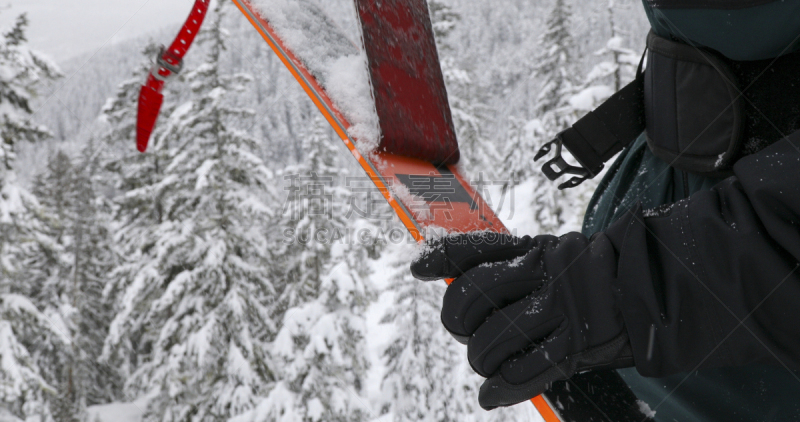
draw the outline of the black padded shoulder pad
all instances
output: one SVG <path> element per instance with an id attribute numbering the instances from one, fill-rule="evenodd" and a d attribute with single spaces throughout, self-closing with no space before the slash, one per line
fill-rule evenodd
<path id="1" fill-rule="evenodd" d="M 742 142 L 744 127 L 744 103 L 740 93 L 737 79 L 727 64 L 713 51 L 666 39 L 651 32 L 647 40 L 650 53 L 645 74 L 644 92 L 648 146 L 654 154 L 675 168 L 714 177 L 729 175 L 735 158 Z"/>

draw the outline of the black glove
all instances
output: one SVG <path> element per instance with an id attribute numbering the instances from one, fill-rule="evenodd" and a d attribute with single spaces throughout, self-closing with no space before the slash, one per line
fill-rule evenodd
<path id="1" fill-rule="evenodd" d="M 553 381 L 568 379 L 577 372 L 633 366 L 633 356 L 620 311 L 616 305 L 611 285 L 616 273 L 616 255 L 613 247 L 606 237 L 597 237 L 591 242 L 582 234 L 572 233 L 561 237 L 545 236 L 517 238 L 512 236 L 483 232 L 451 236 L 431 242 L 410 268 L 414 276 L 423 280 L 457 278 L 445 292 L 441 322 L 458 341 L 468 344 L 469 361 L 474 371 L 487 378 L 480 390 L 479 403 L 485 409 L 515 404 L 542 394 Z"/>

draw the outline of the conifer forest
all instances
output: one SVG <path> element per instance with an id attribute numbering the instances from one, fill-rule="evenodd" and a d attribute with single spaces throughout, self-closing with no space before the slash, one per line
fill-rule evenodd
<path id="1" fill-rule="evenodd" d="M 292 76 L 230 2 L 216 2 L 179 77 L 170 82 L 149 149 L 144 155 L 135 149 L 137 97 L 161 44 L 174 37 L 175 27 L 58 63 L 27 46 L 28 18 L 22 14 L 0 39 L 0 421 L 52 422 L 177 421 L 287 422 L 536 421 L 540 418 L 530 403 L 488 412 L 478 406 L 477 391 L 482 379 L 470 370 L 465 348 L 444 331 L 439 316 L 445 283 L 415 281 L 407 269 L 418 248 Z M 460 164 L 507 225 L 520 235 L 577 231 L 598 178 L 566 192 L 547 179 L 533 159 L 539 147 L 635 77 L 648 25 L 636 0 L 428 0 L 462 158 Z M 357 41 L 356 17 L 351 0 L 319 0 L 320 5 Z"/>

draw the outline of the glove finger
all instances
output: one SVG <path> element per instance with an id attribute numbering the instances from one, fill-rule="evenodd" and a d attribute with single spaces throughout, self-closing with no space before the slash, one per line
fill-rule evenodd
<path id="1" fill-rule="evenodd" d="M 566 360 L 571 351 L 571 346 L 568 335 L 564 334 L 549 339 L 532 350 L 527 351 L 501 363 L 497 373 L 507 382 L 514 385 L 524 384 L 537 379 L 542 383 L 546 383 L 571 377 L 573 373 L 558 365 Z M 551 373 L 545 380 L 540 376 L 554 368 L 558 369 L 555 373 Z"/>
<path id="2" fill-rule="evenodd" d="M 542 250 L 534 249 L 522 258 L 521 262 L 513 261 L 475 267 L 453 281 L 445 292 L 442 310 L 442 322 L 446 329 L 457 338 L 467 338 L 473 334 L 495 310 L 503 308 L 523 299 L 543 286 L 544 275 L 541 264 Z"/>
<path id="3" fill-rule="evenodd" d="M 536 241 L 528 236 L 521 238 L 505 234 L 490 232 L 473 232 L 448 236 L 429 242 L 420 256 L 411 264 L 411 272 L 417 278 L 423 280 L 435 280 L 445 278 L 456 278 L 468 270 L 483 263 L 509 260 L 524 255 L 535 246 Z"/>
<path id="4" fill-rule="evenodd" d="M 579 372 L 590 370 L 605 370 L 634 366 L 632 349 L 626 331 L 623 331 L 609 342 L 575 353 L 573 341 L 567 333 L 563 333 L 548 341 L 535 350 L 531 350 L 507 360 L 501 364 L 500 369 L 480 386 L 479 403 L 485 409 L 490 410 L 497 407 L 513 405 L 537 396 L 549 389 L 553 382 L 570 378 Z"/>
<path id="5" fill-rule="evenodd" d="M 569 342 L 566 335 L 559 335 L 534 349 L 513 357 L 503 362 L 499 370 L 485 381 L 479 391 L 479 403 L 483 409 L 490 410 L 497 407 L 513 405 L 528 400 L 541 394 L 548 390 L 553 382 L 570 378 L 574 373 L 574 369 L 565 358 L 568 354 Z"/>
<path id="6" fill-rule="evenodd" d="M 494 374 L 504 362 L 513 357 L 552 341 L 565 329 L 567 321 L 565 316 L 556 310 L 553 304 L 552 296 L 546 288 L 541 295 L 533 295 L 498 311 L 486 320 L 475 332 L 469 340 L 468 349 L 468 358 L 473 369 L 482 376 L 488 377 Z"/>

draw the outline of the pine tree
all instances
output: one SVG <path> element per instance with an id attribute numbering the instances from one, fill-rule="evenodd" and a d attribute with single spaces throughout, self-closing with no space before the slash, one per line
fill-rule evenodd
<path id="1" fill-rule="evenodd" d="M 119 195 L 131 195 L 136 198 L 121 198 L 125 203 L 122 208 L 141 207 L 138 218 L 150 221 L 158 221 L 160 217 L 159 201 L 141 197 L 142 192 L 133 193 L 141 187 L 153 185 L 160 179 L 164 165 L 164 154 L 167 149 L 164 137 L 167 127 L 163 117 L 174 112 L 177 97 L 183 84 L 173 81 L 165 87 L 168 91 L 161 109 L 162 122 L 155 127 L 148 150 L 143 155 L 134 149 L 138 109 L 138 99 L 141 85 L 152 68 L 152 59 L 161 50 L 154 44 L 148 44 L 142 51 L 143 60 L 131 73 L 130 77 L 120 84 L 115 95 L 108 99 L 102 110 L 101 119 L 105 124 L 105 131 L 92 153 L 106 178 L 105 184 Z M 122 220 L 125 225 L 133 222 Z M 130 225 L 140 227 L 145 224 Z"/>
<path id="2" fill-rule="evenodd" d="M 533 190 L 531 206 L 540 232 L 557 233 L 565 222 L 562 206 L 567 196 L 556 188 L 558 183 L 549 181 L 540 170 L 540 166 L 531 159 L 542 146 L 575 121 L 578 114 L 569 101 L 573 96 L 577 85 L 575 81 L 574 42 L 570 30 L 571 11 L 565 0 L 556 0 L 554 7 L 547 21 L 547 27 L 539 42 L 535 76 L 541 80 L 540 92 L 533 107 L 538 117 L 528 122 L 521 122 L 512 118 L 508 139 L 506 143 L 504 164 L 510 173 L 506 188 L 525 181 L 529 182 Z"/>
<path id="3" fill-rule="evenodd" d="M 85 406 L 107 403 L 121 397 L 122 378 L 116 368 L 100 362 L 100 356 L 113 314 L 113 306 L 104 293 L 110 279 L 109 275 L 118 262 L 113 249 L 111 206 L 101 192 L 103 174 L 99 173 L 100 165 L 94 146 L 94 141 L 90 141 L 76 161 L 73 190 L 75 200 L 72 220 L 70 224 L 71 242 L 65 247 L 71 261 L 69 276 L 69 294 L 70 304 L 75 310 L 71 320 L 73 343 L 72 400 L 82 411 Z"/>
<path id="4" fill-rule="evenodd" d="M 0 145 L 0 157 L 8 171 L 13 159 L 13 145 L 19 141 L 36 142 L 46 139 L 52 135 L 45 127 L 34 125 L 29 117 L 32 113 L 30 102 L 35 93 L 36 85 L 44 81 L 52 80 L 60 76 L 60 72 L 57 67 L 43 56 L 29 49 L 24 45 L 27 41 L 25 32 L 29 23 L 26 15 L 22 14 L 17 19 L 15 24 L 10 31 L 4 34 L 0 44 L 0 62 L 3 66 L 4 71 L 0 80 L 0 100 L 9 106 L 5 107 L 0 117 L 0 137 L 3 141 Z"/>
<path id="5" fill-rule="evenodd" d="M 87 406 L 107 402 L 115 398 L 119 381 L 114 370 L 98 363 L 98 356 L 108 330 L 110 307 L 104 300 L 103 293 L 108 274 L 113 267 L 110 236 L 106 218 L 107 208 L 95 190 L 92 173 L 95 166 L 88 157 L 82 157 L 77 167 L 65 152 L 59 151 L 49 158 L 45 171 L 37 176 L 34 182 L 33 192 L 37 198 L 37 207 L 32 210 L 35 222 L 20 254 L 21 268 L 18 278 L 26 293 L 55 326 L 60 328 L 69 339 L 67 344 L 60 342 L 59 337 L 45 332 L 35 338 L 29 346 L 45 380 L 59 392 L 51 398 L 51 410 L 55 421 L 71 421 L 81 418 Z"/>
<path id="6" fill-rule="evenodd" d="M 282 172 L 284 179 L 289 184 L 283 189 L 288 193 L 281 212 L 273 226 L 282 228 L 287 236 L 277 241 L 275 257 L 282 262 L 280 274 L 284 280 L 280 287 L 279 311 L 283 311 L 317 297 L 319 285 L 331 259 L 332 242 L 314 240 L 314 234 L 325 233 L 332 237 L 343 235 L 348 223 L 344 218 L 343 208 L 349 194 L 343 186 L 337 186 L 345 172 L 338 164 L 336 158 L 339 153 L 327 133 L 325 122 L 317 116 L 303 137 L 302 147 L 305 160 L 299 164 L 286 167 Z"/>
<path id="7" fill-rule="evenodd" d="M 35 177 L 32 192 L 37 200 L 29 206 L 32 222 L 26 241 L 21 244 L 23 251 L 19 256 L 22 268 L 19 277 L 25 281 L 22 293 L 31 298 L 40 309 L 58 309 L 62 302 L 65 284 L 63 280 L 68 273 L 69 264 L 64 246 L 64 238 L 69 236 L 69 221 L 73 216 L 71 211 L 75 201 L 70 190 L 74 182 L 74 170 L 70 158 L 60 151 L 49 158 L 44 171 Z"/>
<path id="8" fill-rule="evenodd" d="M 31 209 L 33 223 L 19 256 L 21 267 L 18 278 L 32 302 L 61 332 L 56 334 L 46 331 L 26 341 L 43 377 L 57 392 L 49 397 L 49 406 L 54 419 L 59 422 L 73 420 L 80 410 L 73 406 L 71 374 L 73 358 L 72 328 L 69 320 L 75 311 L 69 302 L 69 280 L 70 262 L 67 247 L 71 240 L 70 224 L 74 217 L 75 199 L 73 189 L 75 185 L 74 169 L 68 156 L 60 151 L 49 159 L 44 172 L 37 175 L 32 188 L 37 201 Z M 59 342 L 61 336 L 69 336 L 69 342 Z"/>
<path id="9" fill-rule="evenodd" d="M 562 113 L 558 113 L 558 109 L 563 106 L 576 85 L 575 79 L 574 42 L 570 29 L 571 17 L 571 9 L 565 0 L 556 0 L 552 11 L 547 21 L 547 27 L 539 42 L 536 62 L 535 75 L 541 80 L 541 85 L 534 109 L 537 115 L 543 120 L 550 130 L 557 132 L 567 127 L 571 122 L 565 120 Z"/>
<path id="10" fill-rule="evenodd" d="M 57 394 L 56 390 L 48 384 L 42 376 L 35 359 L 29 351 L 29 346 L 21 340 L 30 340 L 38 336 L 52 336 L 57 337 L 61 334 L 46 315 L 39 311 L 31 301 L 24 296 L 7 292 L 9 286 L 2 286 L 5 292 L 0 295 L 0 356 L 2 363 L 0 370 L 0 405 L 14 415 L 22 419 L 37 417 L 42 421 L 52 421 L 48 404 L 52 402 L 52 397 Z M 68 342 L 68 338 L 60 337 L 62 345 Z"/>
<path id="11" fill-rule="evenodd" d="M 580 117 L 593 110 L 635 77 L 640 58 L 634 51 L 624 47 L 624 32 L 617 27 L 614 13 L 615 1 L 609 0 L 607 7 L 607 15 L 611 36 L 604 47 L 594 53 L 595 56 L 611 56 L 606 60 L 602 61 L 594 66 L 584 79 L 583 83 L 575 89 L 575 93 L 568 101 L 569 106 L 575 110 L 575 118 Z"/>
<path id="12" fill-rule="evenodd" d="M 544 161 L 553 157 L 548 156 L 538 162 L 534 162 L 534 157 L 546 140 L 551 139 L 548 131 L 540 119 L 535 119 L 527 122 L 511 117 L 509 121 L 508 137 L 506 146 L 507 150 L 505 163 L 508 176 L 503 187 L 505 195 L 517 195 L 523 198 L 530 198 L 530 203 L 519 203 L 516 199 L 512 202 L 512 206 L 521 206 L 522 210 L 511 210 L 515 212 L 533 212 L 536 226 L 530 228 L 538 233 L 558 233 L 565 221 L 562 215 L 564 211 L 562 205 L 567 196 L 556 188 L 561 181 L 550 181 L 541 170 Z M 509 193 L 512 188 L 518 191 Z M 531 194 L 523 190 L 531 190 Z"/>
<path id="13" fill-rule="evenodd" d="M 104 292 L 106 302 L 115 305 L 114 314 L 119 313 L 129 300 L 125 295 L 134 295 L 144 302 L 155 300 L 163 291 L 163 286 L 152 278 L 157 272 L 151 252 L 158 238 L 159 225 L 164 221 L 163 195 L 165 190 L 160 183 L 163 179 L 169 149 L 167 131 L 172 129 L 164 117 L 174 112 L 176 94 L 184 85 L 177 80 L 166 86 L 172 91 L 167 94 L 161 109 L 161 118 L 153 133 L 150 145 L 146 153 L 139 153 L 135 147 L 139 89 L 152 65 L 151 60 L 160 50 L 155 44 L 149 44 L 142 51 L 143 61 L 119 87 L 114 97 L 107 100 L 100 117 L 107 126 L 94 153 L 99 166 L 97 176 L 98 189 L 104 188 L 112 192 L 114 197 L 113 234 L 117 265 L 109 277 L 110 282 Z M 140 340 L 134 333 L 139 333 L 140 328 L 125 327 L 112 324 L 101 359 L 110 367 L 116 368 L 123 378 L 127 378 L 138 364 L 138 356 L 135 349 Z M 125 321 L 137 325 L 127 318 L 116 318 L 115 324 Z M 136 288 L 145 290 L 133 292 Z"/>
<path id="14" fill-rule="evenodd" d="M 594 53 L 598 56 L 611 55 L 610 60 L 597 65 L 586 78 L 586 85 L 604 76 L 610 75 L 612 80 L 612 88 L 615 93 L 622 88 L 635 77 L 637 68 L 641 57 L 634 51 L 625 47 L 624 31 L 618 27 L 614 11 L 616 7 L 615 0 L 608 0 L 607 11 L 608 22 L 611 36 L 607 42 L 605 47 Z"/>
<path id="15" fill-rule="evenodd" d="M 28 23 L 26 16 L 22 14 L 11 29 L 0 38 L 0 66 L 4 70 L 0 76 L 0 101 L 5 105 L 0 116 L 0 354 L 3 364 L 0 374 L 0 400 L 5 408 L 19 418 L 38 416 L 44 421 L 51 417 L 47 405 L 54 390 L 46 382 L 39 367 L 41 350 L 53 350 L 68 344 L 69 340 L 36 305 L 29 295 L 32 291 L 20 282 L 19 275 L 24 268 L 20 261 L 29 239 L 36 236 L 36 221 L 30 210 L 37 208 L 37 199 L 17 183 L 15 169 L 15 146 L 20 142 L 40 142 L 51 136 L 47 129 L 31 122 L 32 111 L 30 103 L 40 83 L 57 78 L 60 74 L 56 66 L 37 53 L 27 48 L 25 34 Z"/>
<path id="16" fill-rule="evenodd" d="M 463 420 L 466 415 L 453 412 L 450 391 L 453 386 L 454 367 L 457 367 L 458 357 L 452 344 L 456 341 L 442 328 L 440 320 L 441 299 L 446 286 L 442 283 L 425 283 L 415 279 L 408 273 L 406 262 L 398 262 L 390 289 L 394 294 L 393 305 L 382 318 L 382 324 L 392 324 L 386 329 L 391 330 L 394 339 L 382 354 L 387 364 L 383 382 L 383 396 L 387 401 L 384 406 L 393 414 L 395 422 L 434 420 L 443 422 Z M 457 397 L 474 402 L 474 397 Z"/>
<path id="17" fill-rule="evenodd" d="M 19 142 L 39 142 L 47 139 L 50 135 L 46 128 L 33 124 L 30 117 L 32 111 L 30 103 L 39 83 L 57 78 L 60 74 L 58 68 L 43 57 L 25 46 L 25 33 L 28 23 L 27 17 L 23 14 L 17 18 L 15 25 L 0 40 L 0 65 L 4 70 L 0 76 L 0 102 L 6 105 L 0 115 L 0 235 L 0 275 L 7 276 L 12 269 L 7 261 L 10 254 L 10 245 L 15 236 L 21 234 L 25 210 L 25 203 L 33 201 L 30 195 L 18 186 L 14 169 L 16 157 L 15 144 Z"/>
<path id="18" fill-rule="evenodd" d="M 272 370 L 265 345 L 275 326 L 270 317 L 270 299 L 273 289 L 265 269 L 271 264 L 263 227 L 270 212 L 268 208 L 270 173 L 256 154 L 257 141 L 238 126 L 254 116 L 251 111 L 232 106 L 232 96 L 252 79 L 246 75 L 227 76 L 220 71 L 220 58 L 225 49 L 226 30 L 220 27 L 224 11 L 222 2 L 215 10 L 215 17 L 197 41 L 208 48 L 207 60 L 186 76 L 196 99 L 177 108 L 170 117 L 164 137 L 170 143 L 163 178 L 154 185 L 140 188 L 157 190 L 164 209 L 155 231 L 140 240 L 141 259 L 125 265 L 136 275 L 124 295 L 124 301 L 113 324 L 113 338 L 108 347 L 129 343 L 141 357 L 127 383 L 128 394 L 133 397 L 155 390 L 161 392 L 149 405 L 145 420 L 171 421 L 227 419 L 250 409 L 271 382 Z"/>
<path id="19" fill-rule="evenodd" d="M 484 127 L 490 119 L 489 107 L 479 99 L 469 72 L 458 65 L 456 53 L 450 35 L 460 24 L 461 16 L 444 0 L 430 0 L 428 4 L 443 73 L 447 89 L 451 112 L 463 162 L 473 175 L 487 179 L 493 179 L 497 176 L 496 171 L 497 165 L 500 161 L 500 154 L 491 141 L 484 133 Z"/>
<path id="20" fill-rule="evenodd" d="M 506 155 L 504 159 L 504 166 L 506 173 L 506 188 L 516 185 L 540 172 L 539 168 L 534 161 L 534 157 L 546 138 L 546 133 L 540 119 L 534 119 L 527 122 L 511 115 L 508 120 L 508 127 L 505 145 Z"/>
<path id="21" fill-rule="evenodd" d="M 475 374 L 468 364 L 466 348 L 450 336 L 440 323 L 441 301 L 447 285 L 440 282 L 424 282 L 414 279 L 408 271 L 408 259 L 401 258 L 395 262 L 390 290 L 393 295 L 393 305 L 387 309 L 381 321 L 387 331 L 391 332 L 393 339 L 384 350 L 383 355 L 386 365 L 382 383 L 383 411 L 392 414 L 395 422 L 427 421 L 432 420 L 441 422 L 458 421 L 530 421 L 528 409 L 521 406 L 484 413 L 478 406 L 477 395 L 483 379 Z M 396 253 L 400 256 L 409 256 L 408 251 Z"/>
<path id="22" fill-rule="evenodd" d="M 277 310 L 281 318 L 281 327 L 275 340 L 272 353 L 279 364 L 278 383 L 254 413 L 255 421 L 368 421 L 371 410 L 364 393 L 364 383 L 368 366 L 366 354 L 364 313 L 372 295 L 366 280 L 369 245 L 350 242 L 346 233 L 355 224 L 346 220 L 344 208 L 352 193 L 339 183 L 345 174 L 336 160 L 339 151 L 326 131 L 324 122 L 318 117 L 304 138 L 303 146 L 306 162 L 284 169 L 285 178 L 290 182 L 288 198 L 279 217 L 273 226 L 284 228 L 284 237 L 277 240 L 275 260 L 280 264 L 281 281 L 279 286 L 280 300 Z"/>

